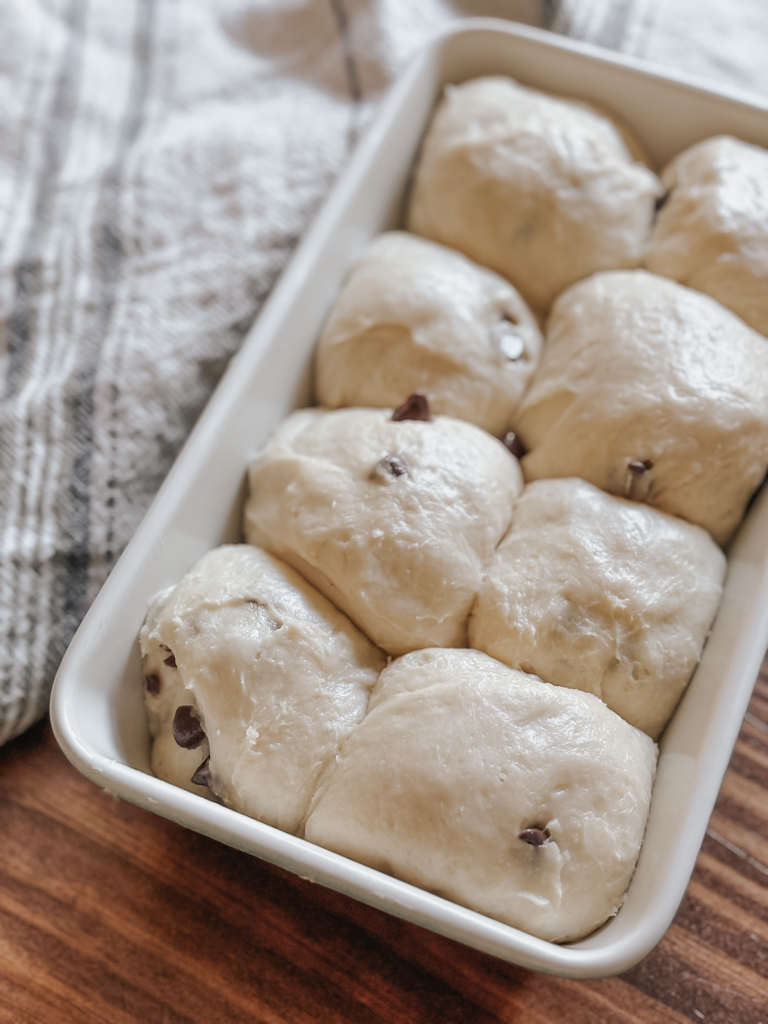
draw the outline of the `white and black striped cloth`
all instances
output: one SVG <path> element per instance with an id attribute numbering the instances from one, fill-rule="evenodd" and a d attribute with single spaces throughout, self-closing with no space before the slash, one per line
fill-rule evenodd
<path id="1" fill-rule="evenodd" d="M 768 36 L 763 0 L 720 5 L 714 0 L 572 0 L 217 0 L 5 0 L 0 9 L 0 376 L 0 744 L 42 716 L 56 668 L 85 611 L 137 525 L 201 409 L 298 239 L 346 158 L 381 92 L 414 50 L 453 17 L 481 14 L 510 17 L 664 60 L 675 46 L 672 9 L 685 10 L 687 22 L 676 37 L 676 64 L 707 71 L 768 90 L 764 47 L 758 60 L 736 60 L 713 35 L 710 56 L 690 49 L 691 29 L 706 23 L 705 10 L 731 27 L 731 41 L 749 36 L 749 54 Z"/>

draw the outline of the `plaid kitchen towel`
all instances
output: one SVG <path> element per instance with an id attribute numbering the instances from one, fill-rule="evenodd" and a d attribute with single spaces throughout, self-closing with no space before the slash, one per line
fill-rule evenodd
<path id="1" fill-rule="evenodd" d="M 453 18 L 470 15 L 507 16 L 765 91 L 768 61 L 762 60 L 768 25 L 762 0 L 739 0 L 723 6 L 711 0 L 432 0 L 24 0 L 4 0 L 0 13 L 0 382 L 0 744 L 43 715 L 57 665 L 83 615 L 142 516 L 206 400 L 312 215 L 346 159 L 383 89 L 415 49 Z"/>
<path id="2" fill-rule="evenodd" d="M 695 75 L 714 84 L 726 84 L 768 96 L 768 3 L 764 0 L 603 0 L 556 0 L 549 27 L 564 34 Z"/>

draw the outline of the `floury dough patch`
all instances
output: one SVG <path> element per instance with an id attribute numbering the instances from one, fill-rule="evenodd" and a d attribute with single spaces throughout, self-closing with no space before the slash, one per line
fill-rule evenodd
<path id="1" fill-rule="evenodd" d="M 516 503 L 511 527 L 489 565 L 470 620 L 470 644 L 514 668 L 536 674 L 548 682 L 593 693 L 627 721 L 657 738 L 671 715 L 699 659 L 721 596 L 726 563 L 723 553 L 703 529 L 649 507 L 612 496 L 578 479 L 558 479 L 531 482 Z"/>
<path id="2" fill-rule="evenodd" d="M 662 181 L 668 192 L 653 229 L 645 261 L 648 269 L 711 295 L 764 335 L 768 335 L 768 157 L 768 150 L 726 136 L 703 140 L 677 156 L 663 172 Z"/>
<path id="3" fill-rule="evenodd" d="M 422 406 L 412 402 L 411 412 L 378 409 L 304 410 L 293 414 L 279 426 L 249 469 L 250 492 L 245 511 L 246 540 L 267 548 L 291 564 L 344 611 L 378 645 L 393 655 L 430 646 L 465 646 L 468 614 L 481 582 L 483 568 L 509 526 L 513 500 L 523 487 L 518 462 L 499 441 L 474 425 L 442 415 L 424 421 Z"/>
<path id="4" fill-rule="evenodd" d="M 515 428 L 528 452 L 522 462 L 526 480 L 578 476 L 613 494 L 646 503 L 705 527 L 720 545 L 725 545 L 742 519 L 747 502 L 763 480 L 768 466 L 768 345 L 764 338 L 710 297 L 643 270 L 597 274 L 567 290 L 554 304 L 547 327 L 547 338 L 541 362 L 515 418 Z"/>
<path id="5" fill-rule="evenodd" d="M 352 271 L 335 304 L 319 341 L 316 365 L 316 391 L 319 404 L 333 408 L 351 406 L 394 407 L 410 392 L 423 391 L 434 413 L 450 415 L 477 424 L 498 437 L 506 431 L 540 356 L 541 334 L 536 320 L 516 290 L 504 279 L 451 250 L 403 232 L 392 232 L 376 238 Z"/>
<path id="6" fill-rule="evenodd" d="M 145 679 L 145 699 L 152 739 L 152 769 L 158 777 L 197 793 L 219 796 L 228 806 L 289 832 L 299 831 L 319 775 L 336 754 L 341 743 L 365 714 L 369 693 L 387 658 L 337 609 L 288 566 L 263 551 L 245 544 L 221 547 L 207 554 L 175 588 L 158 596 L 151 606 L 140 637 Z"/>
<path id="7" fill-rule="evenodd" d="M 592 932 L 620 907 L 641 846 L 655 770 L 656 748 L 648 737 L 622 720 L 593 695 L 550 685 L 509 668 L 479 652 L 463 650 L 423 650 L 398 659 L 385 670 L 372 695 L 369 713 L 346 742 L 340 755 L 319 786 L 305 828 L 309 840 L 513 926 L 555 942 L 574 940 Z"/>
<path id="8" fill-rule="evenodd" d="M 654 214 L 655 201 L 663 192 L 659 179 L 636 158 L 640 145 L 606 116 L 582 103 L 550 96 L 501 77 L 488 77 L 448 87 L 428 130 L 417 166 L 406 226 L 415 233 L 454 248 L 506 277 L 535 309 L 546 311 L 559 292 L 595 271 L 640 266 Z"/>

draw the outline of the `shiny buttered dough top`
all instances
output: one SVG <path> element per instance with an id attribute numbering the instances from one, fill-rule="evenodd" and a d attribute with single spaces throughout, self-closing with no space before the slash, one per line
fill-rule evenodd
<path id="1" fill-rule="evenodd" d="M 668 192 L 653 229 L 646 258 L 648 269 L 707 293 L 739 315 L 744 321 L 764 335 L 768 335 L 768 150 L 728 137 L 717 137 L 698 143 L 675 158 L 663 173 L 662 181 Z"/>
<path id="2" fill-rule="evenodd" d="M 377 237 L 356 265 L 339 296 L 319 341 L 316 366 L 316 392 L 319 403 L 329 407 L 353 406 L 396 407 L 410 392 L 423 391 L 434 411 L 470 421 L 498 436 L 509 430 L 510 418 L 521 398 L 539 358 L 542 337 L 535 319 L 518 293 L 507 281 L 451 250 L 403 232 L 393 232 Z"/>
<path id="3" fill-rule="evenodd" d="M 661 277 L 637 271 L 599 274 L 570 288 L 555 304 L 548 325 L 544 356 L 516 416 L 516 429 L 529 451 L 522 463 L 527 480 L 577 475 L 614 494 L 650 504 L 705 527 L 719 544 L 725 544 L 741 520 L 747 502 L 764 477 L 768 463 L 768 342 L 713 299 Z"/>
<path id="4" fill-rule="evenodd" d="M 655 768 L 656 747 L 646 735 L 627 724 L 592 695 L 551 685 L 509 668 L 479 652 L 463 650 L 423 650 L 403 657 L 387 667 L 374 691 L 370 711 L 343 747 L 340 756 L 321 782 L 306 823 L 307 839 L 549 941 L 569 941 L 589 934 L 619 909 L 633 871 L 644 832 Z"/>
<path id="5" fill-rule="evenodd" d="M 653 508 L 612 496 L 577 478 L 533 481 L 516 502 L 510 529 L 489 566 L 469 623 L 470 644 L 514 668 L 538 675 L 547 682 L 594 693 L 624 719 L 656 739 L 670 717 L 698 661 L 719 603 L 726 564 L 725 556 L 705 530 Z"/>
<path id="6" fill-rule="evenodd" d="M 335 757 L 341 743 L 365 714 L 369 693 L 387 659 L 342 613 L 290 568 L 262 550 L 246 545 L 231 545 L 209 552 L 172 591 L 160 595 L 152 604 L 140 636 L 145 676 L 145 698 L 153 741 L 152 768 L 159 777 L 197 792 L 206 786 L 232 808 L 292 833 L 299 830 L 320 772 Z"/>
<path id="7" fill-rule="evenodd" d="M 481 579 L 482 570 L 509 525 L 513 500 L 523 487 L 518 462 L 501 443 L 476 426 L 451 418 L 393 421 L 391 410 L 363 409 L 322 410 L 310 409 L 295 413 L 279 426 L 249 469 L 250 492 L 245 511 L 245 533 L 249 541 L 266 547 L 290 563 L 349 615 L 380 646 L 394 655 L 427 646 L 463 646 L 466 642 L 466 622 Z"/>
<path id="8" fill-rule="evenodd" d="M 407 221 L 408 229 L 459 250 L 508 278 L 530 304 L 542 311 L 570 284 L 598 270 L 640 266 L 661 184 L 653 173 L 633 158 L 619 130 L 608 117 L 583 104 L 553 97 L 521 86 L 508 78 L 490 77 L 447 88 L 426 135 L 416 170 Z"/>

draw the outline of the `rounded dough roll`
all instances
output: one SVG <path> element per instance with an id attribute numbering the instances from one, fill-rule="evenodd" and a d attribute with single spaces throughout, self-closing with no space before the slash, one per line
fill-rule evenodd
<path id="1" fill-rule="evenodd" d="M 529 452 L 521 462 L 527 479 L 578 476 L 611 493 L 647 503 L 704 527 L 723 546 L 740 522 L 749 499 L 762 480 L 768 465 L 768 347 L 765 339 L 708 296 L 644 271 L 601 273 L 568 289 L 552 308 L 542 360 L 515 418 L 517 431 Z"/>
<path id="2" fill-rule="evenodd" d="M 393 655 L 428 646 L 465 646 L 467 617 L 481 581 L 482 569 L 509 526 L 513 499 L 523 487 L 519 464 L 503 444 L 476 426 L 445 416 L 426 422 L 409 419 L 393 422 L 391 410 L 363 409 L 322 410 L 310 409 L 295 413 L 282 423 L 250 466 L 244 528 L 247 539 L 282 556 L 350 616 L 378 645 Z"/>
<path id="3" fill-rule="evenodd" d="M 663 172 L 662 181 L 668 193 L 652 231 L 645 262 L 648 269 L 711 295 L 764 335 L 768 334 L 768 151 L 725 135 L 700 142 L 677 156 Z"/>
<path id="4" fill-rule="evenodd" d="M 410 654 L 389 665 L 375 688 L 369 711 L 319 785 L 306 824 L 306 839 L 542 938 L 560 942 L 585 937 L 619 909 L 632 874 L 643 837 L 655 768 L 655 744 L 644 734 L 628 725 L 592 695 L 551 685 L 511 669 L 477 651 L 424 650 Z"/>
<path id="5" fill-rule="evenodd" d="M 457 249 L 508 278 L 531 305 L 543 312 L 564 288 L 597 270 L 640 266 L 661 184 L 648 168 L 634 159 L 627 145 L 628 136 L 606 116 L 584 104 L 547 95 L 502 77 L 487 77 L 447 88 L 428 130 L 417 165 L 407 220 L 408 230 Z"/>
<path id="6" fill-rule="evenodd" d="M 539 676 L 547 682 L 594 693 L 625 720 L 657 739 L 674 710 L 699 659 L 720 599 L 726 563 L 723 553 L 703 529 L 649 507 L 609 495 L 577 478 L 531 482 L 516 503 L 511 527 L 489 565 L 469 622 L 470 644 L 510 666 Z"/>
<path id="7" fill-rule="evenodd" d="M 176 587 L 158 596 L 152 603 L 140 635 L 145 682 L 145 700 L 153 743 L 152 769 L 160 778 L 196 792 L 207 793 L 206 787 L 189 781 L 208 756 L 208 787 L 230 807 L 289 832 L 299 831 L 319 774 L 366 711 L 369 693 L 387 659 L 345 616 L 292 569 L 264 551 L 245 545 L 230 545 L 208 552 Z M 179 707 L 189 706 L 204 735 L 191 749 L 180 746 L 174 737 L 174 719 Z"/>
<path id="8" fill-rule="evenodd" d="M 536 320 L 516 290 L 504 279 L 451 250 L 403 232 L 392 232 L 375 239 L 353 270 L 337 300 L 321 336 L 316 359 L 316 392 L 319 403 L 328 407 L 357 406 L 394 407 L 409 393 L 422 390 L 434 411 L 472 422 L 498 436 L 505 432 L 540 356 L 541 336 Z"/>

